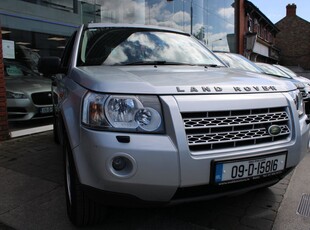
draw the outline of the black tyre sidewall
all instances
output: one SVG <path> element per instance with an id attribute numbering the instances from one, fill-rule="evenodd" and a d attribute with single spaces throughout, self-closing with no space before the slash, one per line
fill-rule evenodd
<path id="1" fill-rule="evenodd" d="M 69 218 L 74 225 L 78 226 L 82 226 L 84 225 L 83 214 L 83 197 L 84 195 L 80 187 L 77 176 L 70 145 L 68 142 L 67 136 L 64 140 L 63 147 L 64 169 L 65 185 L 66 197 L 67 211 Z M 70 179 L 71 202 L 70 203 L 69 194 L 67 181 L 67 172 L 66 165 L 68 159 L 69 163 Z"/>

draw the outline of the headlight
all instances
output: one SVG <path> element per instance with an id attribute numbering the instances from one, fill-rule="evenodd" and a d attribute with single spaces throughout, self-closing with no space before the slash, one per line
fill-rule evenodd
<path id="1" fill-rule="evenodd" d="M 6 98 L 11 99 L 23 99 L 27 98 L 25 94 L 21 93 L 15 93 L 10 91 L 6 91 Z"/>
<path id="2" fill-rule="evenodd" d="M 158 97 L 154 96 L 139 96 L 111 95 L 92 93 L 88 93 L 85 97 L 83 102 L 82 123 L 90 128 L 116 131 L 143 132 L 162 133 L 164 129 L 161 107 Z"/>
<path id="3" fill-rule="evenodd" d="M 291 92 L 291 95 L 294 101 L 297 111 L 300 117 L 301 116 L 303 115 L 305 111 L 304 106 L 304 102 L 302 94 L 300 91 L 300 90 L 296 91 Z"/>

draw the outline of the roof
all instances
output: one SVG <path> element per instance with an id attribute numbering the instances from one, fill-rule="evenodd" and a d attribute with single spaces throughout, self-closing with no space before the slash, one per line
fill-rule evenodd
<path id="1" fill-rule="evenodd" d="M 245 5 L 251 7 L 260 17 L 264 19 L 267 24 L 273 28 L 273 30 L 276 30 L 274 31 L 278 32 L 280 31 L 276 26 L 275 24 L 270 21 L 268 17 L 259 10 L 259 8 L 258 8 L 251 2 L 247 0 L 245 0 Z"/>

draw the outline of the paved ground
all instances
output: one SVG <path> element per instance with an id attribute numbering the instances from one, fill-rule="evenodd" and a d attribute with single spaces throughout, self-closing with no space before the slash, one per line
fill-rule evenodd
<path id="1" fill-rule="evenodd" d="M 157 229 L 161 230 L 170 229 L 198 230 L 207 229 L 239 229 L 243 230 L 252 229 L 274 230 L 291 229 L 310 230 L 310 218 L 295 214 L 303 193 L 310 193 L 310 155 L 307 156 L 296 170 L 277 184 L 267 189 L 262 189 L 238 196 L 165 208 L 142 208 L 138 209 L 130 208 L 112 208 L 105 224 L 82 229 L 140 229 Z M 0 143 L 0 229 L 32 230 L 41 229 L 47 230 L 52 229 L 75 229 L 70 223 L 66 215 L 61 150 L 59 146 L 53 143 L 52 132 L 48 131 L 43 133 L 14 139 Z"/>

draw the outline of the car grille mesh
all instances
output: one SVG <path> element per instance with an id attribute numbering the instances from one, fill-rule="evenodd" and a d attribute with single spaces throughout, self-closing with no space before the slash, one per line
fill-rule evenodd
<path id="1" fill-rule="evenodd" d="M 213 112 L 186 113 L 182 113 L 183 120 L 187 137 L 189 147 L 191 151 L 196 151 L 211 150 L 251 145 L 283 140 L 289 137 L 291 132 L 290 128 L 289 117 L 284 106 L 279 108 L 271 108 L 261 109 L 245 110 Z M 273 125 L 277 125 L 280 129 L 280 133 L 274 136 L 268 133 L 268 128 Z"/>
<path id="2" fill-rule="evenodd" d="M 50 92 L 41 92 L 39 93 L 33 93 L 31 96 L 34 104 L 37 105 L 51 105 L 52 103 L 52 93 Z"/>

